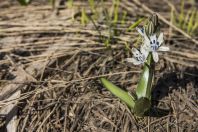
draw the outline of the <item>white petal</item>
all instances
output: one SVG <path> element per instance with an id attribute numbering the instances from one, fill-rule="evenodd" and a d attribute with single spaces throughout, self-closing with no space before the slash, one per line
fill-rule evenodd
<path id="1" fill-rule="evenodd" d="M 150 41 L 145 32 L 144 35 L 144 44 L 146 47 L 150 47 Z"/>
<path id="2" fill-rule="evenodd" d="M 154 39 L 156 44 L 157 42 L 156 34 L 155 34 L 151 36 L 150 35 L 150 40 L 153 42 Z"/>
<path id="3" fill-rule="evenodd" d="M 144 53 L 146 51 L 146 47 L 144 47 L 143 44 L 140 48 L 141 53 Z"/>
<path id="4" fill-rule="evenodd" d="M 132 53 L 135 53 L 139 52 L 136 48 L 132 48 Z"/>
<path id="5" fill-rule="evenodd" d="M 171 49 L 169 47 L 165 46 L 161 46 L 161 48 L 160 46 L 158 50 L 161 51 L 169 51 Z"/>
<path id="6" fill-rule="evenodd" d="M 148 52 L 152 51 L 151 48 L 150 44 L 148 45 L 144 43 L 142 46 L 144 49 L 145 50 Z M 149 43 L 150 43 L 150 42 L 149 41 Z"/>
<path id="7" fill-rule="evenodd" d="M 138 61 L 134 58 L 128 58 L 125 60 L 134 64 L 134 65 L 138 65 L 142 63 L 143 62 Z"/>
<path id="8" fill-rule="evenodd" d="M 141 55 L 141 53 L 139 52 L 140 51 L 135 48 L 132 48 L 132 52 L 135 57 L 137 57 Z"/>
<path id="9" fill-rule="evenodd" d="M 157 62 L 158 62 L 159 59 L 158 54 L 157 52 L 152 52 L 153 58 L 154 61 Z"/>
<path id="10" fill-rule="evenodd" d="M 147 58 L 149 51 L 149 49 L 143 45 L 144 46 L 141 46 L 140 50 L 143 55 L 146 57 L 144 58 Z"/>
<path id="11" fill-rule="evenodd" d="M 139 33 L 140 35 L 144 36 L 144 33 L 140 28 L 136 27 L 136 29 Z"/>
<path id="12" fill-rule="evenodd" d="M 163 41 L 163 33 L 160 33 L 160 34 L 157 41 L 159 42 L 159 46 L 163 43 L 164 39 Z"/>

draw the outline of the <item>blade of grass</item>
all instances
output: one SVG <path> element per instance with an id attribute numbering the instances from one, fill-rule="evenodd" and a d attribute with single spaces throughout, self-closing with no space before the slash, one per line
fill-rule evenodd
<path id="1" fill-rule="evenodd" d="M 125 24 L 125 20 L 127 15 L 127 12 L 125 11 L 123 11 L 122 19 L 121 20 L 121 24 L 124 25 Z"/>
<path id="2" fill-rule="evenodd" d="M 192 12 L 192 10 L 188 10 L 188 11 L 185 18 L 184 17 L 183 23 L 181 29 L 184 29 L 182 30 L 187 31 L 187 28 L 189 23 L 189 19 Z"/>
<path id="3" fill-rule="evenodd" d="M 127 30 L 128 31 L 130 31 L 139 25 L 144 19 L 145 18 L 141 18 L 138 20 L 130 26 Z"/>
<path id="4" fill-rule="evenodd" d="M 86 13 L 84 8 L 82 8 L 81 15 L 81 24 L 85 26 L 89 21 L 89 19 Z"/>
<path id="5" fill-rule="evenodd" d="M 174 7 L 171 7 L 171 21 L 174 25 L 175 23 L 177 27 L 178 25 L 176 21 L 176 14 L 177 14 Z"/>
<path id="6" fill-rule="evenodd" d="M 119 0 L 115 0 L 114 5 L 114 18 L 113 22 L 115 25 L 118 21 L 118 16 L 119 4 Z"/>
<path id="7" fill-rule="evenodd" d="M 189 33 L 189 35 L 192 30 L 194 21 L 196 16 L 195 15 L 196 11 L 195 13 L 195 9 L 193 10 L 192 11 L 188 24 L 187 29 L 187 33 Z"/>
<path id="8" fill-rule="evenodd" d="M 130 51 L 131 49 L 129 46 L 128 42 L 125 42 L 125 47 L 126 51 Z"/>
<path id="9" fill-rule="evenodd" d="M 195 15 L 196 17 L 195 17 L 195 24 L 193 25 L 193 27 L 192 27 L 192 33 L 194 33 L 195 32 L 196 35 L 196 32 L 198 32 L 198 11 L 196 11 L 196 15 Z M 195 32 L 195 31 L 197 31 Z"/>
<path id="10" fill-rule="evenodd" d="M 184 18 L 184 0 L 182 0 L 181 3 L 180 12 L 181 10 L 179 17 L 179 26 L 182 27 L 182 25 Z"/>

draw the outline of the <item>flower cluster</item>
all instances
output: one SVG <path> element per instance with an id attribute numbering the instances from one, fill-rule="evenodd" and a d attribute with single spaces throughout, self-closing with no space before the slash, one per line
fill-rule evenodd
<path id="1" fill-rule="evenodd" d="M 169 47 L 163 46 L 162 45 L 164 41 L 163 37 L 163 33 L 160 33 L 158 37 L 156 33 L 155 35 L 155 33 L 149 36 L 148 37 L 144 29 L 145 28 L 136 28 L 139 33 L 142 37 L 143 39 L 143 43 L 140 48 L 140 50 L 139 50 L 135 48 L 132 49 L 133 57 L 134 58 L 127 58 L 127 61 L 130 62 L 131 62 L 135 65 L 143 64 L 146 60 L 149 53 L 152 53 L 153 59 L 156 62 L 158 62 L 159 59 L 157 51 L 169 51 Z"/>

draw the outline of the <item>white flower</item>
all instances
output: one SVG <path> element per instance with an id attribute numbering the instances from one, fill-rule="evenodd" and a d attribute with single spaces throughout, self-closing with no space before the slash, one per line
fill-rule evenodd
<path id="1" fill-rule="evenodd" d="M 159 58 L 158 55 L 157 50 L 162 51 L 169 51 L 169 47 L 163 46 L 161 46 L 164 41 L 163 38 L 163 33 L 160 33 L 159 37 L 157 38 L 156 34 L 151 35 L 148 39 L 148 37 L 144 31 L 142 27 L 142 29 L 138 28 L 136 28 L 139 33 L 144 37 L 144 43 L 143 47 L 146 49 L 150 52 L 152 52 L 153 60 L 156 62 L 158 62 Z"/>
<path id="2" fill-rule="evenodd" d="M 127 61 L 130 62 L 131 62 L 135 65 L 143 64 L 146 60 L 149 52 L 142 46 L 141 45 L 140 51 L 135 48 L 132 48 L 133 58 L 127 58 Z"/>
<path id="3" fill-rule="evenodd" d="M 143 37 L 144 35 L 144 28 L 140 28 L 136 27 L 136 29 L 140 35 L 141 34 Z"/>

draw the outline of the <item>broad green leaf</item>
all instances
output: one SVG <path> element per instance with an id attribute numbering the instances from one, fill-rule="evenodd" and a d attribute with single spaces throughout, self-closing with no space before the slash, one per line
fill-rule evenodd
<path id="1" fill-rule="evenodd" d="M 146 112 L 150 109 L 151 105 L 151 92 L 153 76 L 154 66 L 153 57 L 152 59 L 152 54 L 150 53 L 147 59 L 147 61 L 144 65 L 140 80 L 136 89 L 136 94 L 138 99 L 135 101 L 135 105 L 133 111 L 135 114 L 136 115 L 142 117 L 140 116 L 144 116 L 145 112 Z"/>
<path id="2" fill-rule="evenodd" d="M 150 101 L 151 97 L 151 92 L 152 82 L 154 69 L 154 65 L 152 55 L 150 52 L 147 59 L 147 62 L 144 64 L 143 71 L 142 71 L 140 80 L 136 89 L 136 94 L 139 100 L 142 97 L 148 98 Z"/>
<path id="3" fill-rule="evenodd" d="M 144 116 L 145 112 L 146 112 L 150 109 L 151 105 L 151 102 L 148 98 L 142 97 L 136 101 L 135 104 L 133 111 L 135 114 L 136 115 L 141 117 Z"/>
<path id="4" fill-rule="evenodd" d="M 100 78 L 101 81 L 105 88 L 106 88 L 116 96 L 122 100 L 122 101 L 126 103 L 129 108 L 134 108 L 135 102 L 134 103 L 135 97 L 133 97 L 133 96 L 129 94 L 129 92 L 123 90 L 106 79 L 104 78 Z"/>

